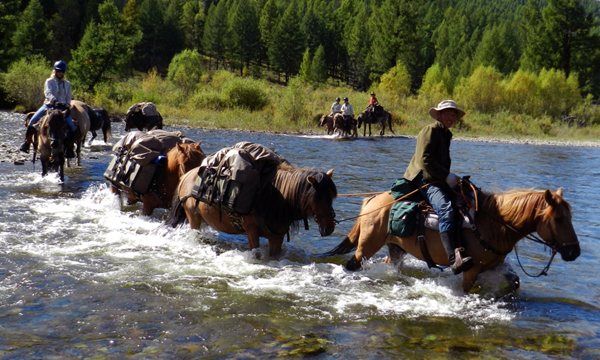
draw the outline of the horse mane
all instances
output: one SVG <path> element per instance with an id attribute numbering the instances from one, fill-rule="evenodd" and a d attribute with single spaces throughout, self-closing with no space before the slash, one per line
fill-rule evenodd
<path id="1" fill-rule="evenodd" d="M 514 189 L 501 194 L 492 194 L 482 193 L 482 206 L 487 210 L 500 216 L 506 222 L 511 224 L 515 227 L 520 229 L 529 224 L 539 216 L 543 220 L 549 220 L 555 216 L 555 208 L 547 205 L 545 198 L 545 191 L 541 190 L 532 190 Z M 558 203 L 564 205 L 570 211 L 570 204 L 562 198 L 554 194 Z"/>
<path id="2" fill-rule="evenodd" d="M 63 113 L 60 110 L 52 109 L 47 112 L 47 121 L 42 122 L 40 130 L 43 134 L 47 128 L 49 132 L 50 131 L 56 132 L 55 136 L 58 135 L 62 135 L 61 139 L 65 137 L 64 130 L 66 126 L 65 125 Z"/>
<path id="3" fill-rule="evenodd" d="M 206 157 L 203 151 L 199 147 L 196 151 L 196 144 L 190 143 L 186 144 L 181 144 L 177 145 L 173 148 L 167 152 L 167 170 L 169 173 L 174 172 L 178 172 L 181 165 L 188 164 L 192 164 L 194 168 L 200 165 L 205 157 Z"/>
<path id="4" fill-rule="evenodd" d="M 262 184 L 258 194 L 255 209 L 256 213 L 272 233 L 278 225 L 290 224 L 293 231 L 297 230 L 300 223 L 305 217 L 310 208 L 311 203 L 315 201 L 317 196 L 330 196 L 332 201 L 337 195 L 337 190 L 331 178 L 324 173 L 310 168 L 295 168 L 288 164 L 283 163 L 278 166 L 276 170 L 266 176 L 267 180 Z M 318 184 L 314 186 L 307 181 L 308 176 L 314 177 Z"/>

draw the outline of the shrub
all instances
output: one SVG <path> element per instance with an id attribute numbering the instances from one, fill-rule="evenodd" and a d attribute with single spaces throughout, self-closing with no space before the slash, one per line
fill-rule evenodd
<path id="1" fill-rule="evenodd" d="M 184 92 L 188 93 L 194 90 L 194 89 L 199 82 L 203 73 L 202 68 L 202 58 L 196 50 L 186 50 L 174 56 L 169 66 L 168 71 L 167 78 L 181 88 Z"/>
<path id="2" fill-rule="evenodd" d="M 546 114 L 556 119 L 562 115 L 566 115 L 574 108 L 583 102 L 578 87 L 577 74 L 572 74 L 567 78 L 562 70 L 551 69 L 551 70 L 542 69 L 539 75 L 538 82 L 538 88 L 539 100 L 541 107 L 537 110 L 542 114 Z"/>
<path id="3" fill-rule="evenodd" d="M 449 99 L 452 91 L 450 84 L 451 84 L 450 73 L 446 67 L 443 71 L 438 64 L 433 64 L 427 71 L 423 79 L 422 85 L 419 91 L 419 96 L 431 104 L 436 104 L 445 99 Z"/>
<path id="4" fill-rule="evenodd" d="M 500 110 L 502 103 L 502 96 L 501 83 L 502 77 L 501 73 L 491 66 L 487 67 L 479 66 L 470 77 L 462 78 L 459 84 L 455 90 L 454 96 L 459 104 L 465 108 L 476 110 L 486 113 L 492 113 Z"/>
<path id="5" fill-rule="evenodd" d="M 503 98 L 503 102 L 506 108 L 510 110 L 511 112 L 519 114 L 520 113 L 532 115 L 535 113 L 537 98 L 537 77 L 535 74 L 522 70 L 518 70 L 511 78 L 504 81 L 502 88 L 504 89 Z"/>
<path id="6" fill-rule="evenodd" d="M 44 90 L 45 80 L 50 76 L 52 69 L 51 65 L 42 55 L 35 55 L 31 57 L 20 59 L 9 66 L 7 73 L 1 74 L 0 80 L 0 84 L 6 93 L 9 100 L 15 102 L 29 111 L 37 110 L 43 103 L 45 99 Z"/>
<path id="7" fill-rule="evenodd" d="M 250 78 L 245 78 L 235 77 L 224 84 L 223 91 L 224 96 L 232 107 L 241 107 L 252 111 L 261 110 L 269 103 L 267 94 L 263 89 L 264 85 L 261 81 Z"/>
<path id="8" fill-rule="evenodd" d="M 218 111 L 226 109 L 228 103 L 226 99 L 222 96 L 220 92 L 214 91 L 201 91 L 194 94 L 194 96 L 190 98 L 187 105 L 191 108 L 202 109 L 206 109 Z"/>
<path id="9" fill-rule="evenodd" d="M 398 61 L 398 63 L 386 73 L 381 76 L 379 87 L 379 90 L 388 101 L 393 104 L 398 104 L 409 95 L 411 86 L 411 78 L 405 66 L 402 62 Z"/>

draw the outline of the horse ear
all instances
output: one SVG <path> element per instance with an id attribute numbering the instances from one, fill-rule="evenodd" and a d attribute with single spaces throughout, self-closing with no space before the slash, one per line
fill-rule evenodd
<path id="1" fill-rule="evenodd" d="M 326 174 L 327 176 L 331 178 L 333 173 L 333 169 L 331 169 L 327 171 Z"/>
<path id="2" fill-rule="evenodd" d="M 195 145 L 196 149 L 201 150 L 201 141 L 198 141 Z"/>
<path id="3" fill-rule="evenodd" d="M 177 143 L 178 150 L 183 152 L 183 148 L 180 143 Z"/>
<path id="4" fill-rule="evenodd" d="M 63 111 L 60 112 L 64 115 L 62 116 L 65 116 L 65 118 L 68 114 L 69 110 L 67 109 Z"/>
<path id="5" fill-rule="evenodd" d="M 562 191 L 562 188 L 560 188 L 556 191 L 556 195 L 560 196 L 561 198 L 563 193 Z"/>
<path id="6" fill-rule="evenodd" d="M 311 184 L 313 186 L 315 186 L 317 184 L 317 180 L 312 176 L 308 176 L 307 178 L 307 182 Z"/>
<path id="7" fill-rule="evenodd" d="M 555 199 L 554 199 L 552 194 L 549 189 L 547 189 L 544 194 L 545 200 L 551 207 L 556 205 L 556 203 Z"/>

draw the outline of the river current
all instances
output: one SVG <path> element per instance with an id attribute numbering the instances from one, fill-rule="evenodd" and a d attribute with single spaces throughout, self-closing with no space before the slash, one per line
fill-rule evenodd
<path id="1" fill-rule="evenodd" d="M 354 221 L 341 222 L 330 237 L 320 237 L 315 223 L 293 235 L 279 256 L 268 257 L 268 243 L 262 239 L 260 261 L 249 252 L 246 237 L 221 234 L 208 227 L 192 231 L 187 224 L 172 230 L 162 224 L 168 212 L 159 209 L 150 217 L 140 215 L 140 205 L 126 206 L 110 192 L 103 174 L 113 153 L 100 137 L 83 150 L 82 166 L 65 169 L 65 184 L 60 184 L 56 173 L 42 179 L 40 163 L 17 165 L 10 161 L 0 162 L 0 358 L 7 359 L 70 359 L 89 358 L 176 359 L 272 358 L 308 356 L 324 359 L 452 359 L 600 359 L 600 247 L 595 245 L 600 235 L 600 215 L 597 211 L 600 200 L 600 148 L 502 144 L 454 141 L 451 148 L 454 173 L 472 176 L 472 181 L 485 190 L 499 192 L 514 188 L 561 189 L 573 208 L 573 223 L 581 244 L 581 257 L 568 263 L 556 258 L 547 277 L 529 278 L 520 269 L 513 251 L 503 269 L 480 275 L 480 293 L 462 295 L 461 276 L 428 268 L 425 263 L 407 255 L 399 269 L 383 263 L 386 253 L 382 250 L 357 273 L 343 269 L 348 256 L 325 258 L 313 256 L 335 247 L 349 231 Z M 334 168 L 333 178 L 341 195 L 388 190 L 395 179 L 401 177 L 415 149 L 415 139 L 400 137 L 377 137 L 346 140 L 323 136 L 302 136 L 166 127 L 201 142 L 207 154 L 242 141 L 258 142 L 275 150 L 297 167 L 312 167 L 322 171 Z M 23 115 L 0 111 L 0 151 L 13 154 L 24 134 Z M 528 240 L 518 243 L 519 256 L 528 273 L 540 272 L 550 256 L 548 250 Z M 339 196 L 333 204 L 339 220 L 358 215 L 363 197 Z M 503 271 L 514 270 L 521 278 L 521 288 L 512 294 L 503 295 Z M 111 145 L 124 135 L 122 124 L 114 123 Z"/>

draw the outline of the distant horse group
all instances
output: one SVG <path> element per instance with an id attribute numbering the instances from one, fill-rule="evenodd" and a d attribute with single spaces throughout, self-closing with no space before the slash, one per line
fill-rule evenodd
<path id="1" fill-rule="evenodd" d="M 369 130 L 369 136 L 371 136 L 371 124 L 381 124 L 381 130 L 379 134 L 382 137 L 385 133 L 385 127 L 387 125 L 391 133 L 394 133 L 392 126 L 392 117 L 390 113 L 382 109 L 374 111 L 368 109 L 359 114 L 357 118 L 350 121 L 344 118 L 342 114 L 323 114 L 320 119 L 318 126 L 326 128 L 327 136 L 336 133 L 343 137 L 357 137 L 357 128 L 359 129 L 364 124 L 363 136 L 366 136 L 366 129 L 368 124 Z"/>

